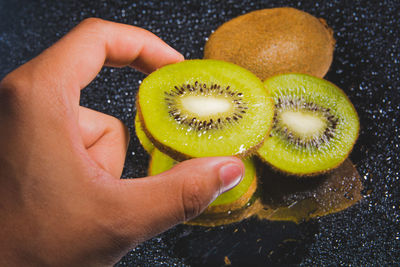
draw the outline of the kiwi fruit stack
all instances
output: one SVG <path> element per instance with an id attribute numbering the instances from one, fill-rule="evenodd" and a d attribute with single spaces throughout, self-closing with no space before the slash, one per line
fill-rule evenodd
<path id="1" fill-rule="evenodd" d="M 237 64 L 253 72 L 262 80 L 274 75 L 293 72 L 309 74 L 321 78 L 326 74 L 332 62 L 335 43 L 332 30 L 327 25 L 325 20 L 316 18 L 308 13 L 290 7 L 284 7 L 253 11 L 235 18 L 221 25 L 215 32 L 211 34 L 204 48 L 204 58 L 223 60 Z"/>
<path id="2" fill-rule="evenodd" d="M 347 179 L 343 174 L 351 175 L 356 171 L 343 164 L 351 151 L 358 136 L 359 120 L 353 105 L 343 91 L 331 83 L 322 79 L 331 64 L 335 40 L 332 31 L 322 19 L 318 19 L 304 12 L 291 8 L 277 8 L 251 12 L 227 22 L 211 35 L 205 47 L 205 57 L 214 59 L 190 60 L 165 66 L 151 74 L 141 83 L 137 97 L 137 113 L 135 119 L 135 127 L 139 140 L 151 157 L 148 175 L 154 175 L 172 168 L 178 162 L 192 158 L 216 156 L 237 156 L 243 159 L 246 169 L 246 176 L 238 186 L 220 196 L 208 207 L 204 213 L 189 223 L 206 226 L 214 226 L 239 221 L 257 213 L 259 218 L 282 220 L 301 217 L 297 213 L 308 213 L 317 208 L 316 216 L 338 211 L 347 207 L 358 200 L 360 195 L 352 189 L 362 189 L 356 174 Z M 290 182 L 294 189 L 287 194 L 289 198 L 302 205 L 294 209 L 288 201 L 273 203 L 264 200 L 269 193 L 261 184 L 269 184 L 271 178 Z M 338 181 L 342 187 L 335 191 L 356 196 L 351 201 L 335 196 L 339 203 L 333 208 L 325 200 L 331 198 L 329 187 L 335 187 Z M 258 165 L 276 175 L 263 175 L 267 172 L 256 170 L 253 155 L 259 158 Z M 306 181 L 316 184 L 323 180 L 326 186 L 308 187 Z M 271 192 L 281 190 L 273 187 Z M 316 200 L 309 196 L 320 196 Z M 297 198 L 302 195 L 310 198 Z"/>
<path id="3" fill-rule="evenodd" d="M 304 74 L 282 74 L 267 79 L 264 83 L 264 91 L 268 93 L 275 104 L 264 114 L 271 123 L 272 128 L 264 142 L 256 147 L 250 154 L 255 153 L 266 165 L 258 162 L 257 175 L 253 158 L 245 157 L 243 160 L 246 168 L 244 180 L 236 187 L 218 197 L 206 210 L 203 214 L 188 223 L 196 225 L 213 226 L 235 222 L 256 214 L 260 218 L 267 218 L 271 220 L 291 220 L 297 222 L 311 212 L 315 216 L 344 209 L 359 199 L 357 188 L 361 188 L 357 178 L 347 178 L 342 174 L 354 173 L 355 170 L 340 164 L 345 161 L 357 138 L 359 127 L 358 116 L 352 104 L 342 90 L 325 80 Z M 161 152 L 163 144 L 154 140 L 143 119 L 139 91 L 138 111 L 135 124 L 140 141 L 151 156 L 148 175 L 156 175 L 171 168 L 179 162 L 179 146 Z M 208 147 L 208 142 L 201 139 L 204 134 L 221 136 L 217 127 L 211 132 L 204 132 L 202 128 L 191 129 L 183 128 L 182 136 L 196 129 L 196 136 L 190 141 L 193 146 L 201 145 Z M 299 204 L 295 207 L 288 208 L 290 202 L 282 201 L 276 204 L 264 200 L 272 192 L 284 192 L 290 199 L 294 197 Z M 193 62 L 204 71 L 207 66 L 212 69 L 212 65 L 231 64 L 216 61 L 198 60 L 184 62 L 170 66 L 182 67 L 187 70 Z M 270 184 L 272 180 L 285 180 L 292 186 L 289 193 L 285 192 L 280 185 L 267 190 L 258 183 L 261 175 L 261 184 Z M 161 91 L 165 102 L 156 103 L 159 109 L 164 105 L 168 107 L 173 103 L 180 103 L 179 100 L 170 101 L 171 97 L 185 97 L 185 93 L 180 93 L 176 96 L 171 93 L 166 94 Z M 162 127 L 182 127 L 181 123 L 175 120 L 176 115 L 167 108 L 165 113 L 172 118 L 172 125 Z M 328 181 L 316 188 L 307 184 L 311 182 L 301 182 L 305 176 L 315 176 L 314 180 L 306 179 L 317 185 L 322 181 Z M 334 194 L 325 188 L 334 186 L 338 183 L 344 187 L 334 191 L 339 194 Z M 327 197 L 337 199 L 335 207 L 326 202 Z M 155 90 L 146 85 L 146 78 L 139 90 Z M 357 196 L 350 200 L 342 197 L 347 192 Z M 144 100 L 147 105 L 158 99 L 154 97 Z M 185 109 L 176 112 L 186 117 Z M 153 76 L 162 75 L 157 79 L 163 79 L 163 75 L 156 72 Z M 196 92 L 192 89 L 191 96 L 196 97 Z M 169 92 L 167 88 L 176 88 L 172 85 L 163 88 Z M 197 76 L 194 80 L 205 82 Z M 200 102 L 205 95 L 200 92 Z M 207 92 L 213 100 L 214 93 Z M 310 198 L 298 198 L 304 194 Z M 267 165 L 273 167 L 266 172 Z M 229 102 L 238 103 L 234 99 Z M 246 101 L 248 107 L 253 106 Z M 257 133 L 259 128 L 253 127 Z M 240 136 L 242 132 L 233 134 Z M 319 196 L 315 200 L 311 196 Z M 346 191 L 347 185 L 351 190 Z M 191 73 L 190 77 L 197 74 Z M 253 130 L 249 126 L 248 131 Z M 286 184 L 285 189 L 290 188 Z"/>
<path id="4" fill-rule="evenodd" d="M 249 71 L 231 63 L 214 60 L 186 60 L 186 61 L 166 66 L 152 73 L 141 83 L 137 97 L 137 112 L 135 120 L 135 126 L 138 137 L 145 150 L 151 154 L 151 159 L 148 174 L 155 175 L 171 168 L 180 161 L 192 158 L 212 156 L 228 156 L 235 155 L 242 158 L 245 166 L 245 176 L 240 184 L 233 189 L 219 196 L 206 210 L 201 216 L 190 222 L 192 224 L 214 226 L 240 220 L 254 214 L 255 209 L 257 182 L 255 167 L 250 156 L 254 154 L 268 136 L 272 126 L 274 111 L 274 105 L 272 99 L 260 79 Z"/>

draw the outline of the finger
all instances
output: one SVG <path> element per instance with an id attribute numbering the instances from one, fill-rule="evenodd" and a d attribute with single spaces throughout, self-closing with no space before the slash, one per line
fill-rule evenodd
<path id="1" fill-rule="evenodd" d="M 124 208 L 123 212 L 131 222 L 124 223 L 127 227 L 125 235 L 139 236 L 139 231 L 146 229 L 145 238 L 148 238 L 166 230 L 176 224 L 190 219 L 198 215 L 219 195 L 237 185 L 241 180 L 244 174 L 244 166 L 240 159 L 233 157 L 221 157 L 217 158 L 201 158 L 186 161 L 177 165 L 168 171 L 156 176 L 138 179 L 126 180 L 121 180 L 122 186 L 117 196 L 122 200 Z"/>
<path id="2" fill-rule="evenodd" d="M 183 60 L 183 56 L 149 31 L 136 27 L 92 18 L 86 19 L 60 40 L 37 57 L 24 65 L 9 75 L 8 80 L 12 77 L 21 84 L 21 78 L 29 81 L 25 87 L 31 88 L 34 80 L 35 94 L 39 94 L 42 90 L 67 90 L 69 95 L 73 97 L 72 102 L 78 104 L 79 96 L 79 90 L 85 87 L 89 82 L 93 80 L 104 64 L 120 67 L 130 65 L 146 72 L 150 72 L 164 65 Z"/>
<path id="3" fill-rule="evenodd" d="M 129 134 L 126 126 L 119 120 L 111 116 L 83 107 L 79 107 L 79 126 L 83 143 L 90 157 L 96 162 L 98 166 L 110 173 L 113 176 L 119 179 L 123 170 L 124 162 L 129 141 Z"/>

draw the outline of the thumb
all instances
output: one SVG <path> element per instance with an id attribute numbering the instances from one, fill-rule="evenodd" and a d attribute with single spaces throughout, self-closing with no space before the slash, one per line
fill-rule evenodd
<path id="1" fill-rule="evenodd" d="M 244 175 L 244 165 L 240 159 L 233 157 L 216 157 L 214 158 L 201 158 L 189 160 L 176 165 L 170 170 L 158 175 L 145 178 L 126 180 L 120 180 L 126 185 L 122 186 L 123 190 L 119 190 L 118 195 L 123 198 L 122 203 L 129 204 L 125 210 L 125 215 L 129 214 L 127 219 L 131 221 L 128 225 L 135 225 L 130 231 L 134 238 L 139 236 L 149 238 L 161 232 L 166 230 L 174 225 L 190 219 L 200 214 L 217 196 L 239 184 Z M 142 231 L 146 229 L 147 233 L 139 233 L 136 231 Z"/>

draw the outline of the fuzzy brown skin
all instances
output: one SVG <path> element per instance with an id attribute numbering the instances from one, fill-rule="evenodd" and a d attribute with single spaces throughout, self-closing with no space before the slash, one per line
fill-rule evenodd
<path id="1" fill-rule="evenodd" d="M 327 26 L 325 20 L 316 18 L 305 12 L 292 8 L 281 8 L 265 9 L 251 12 L 228 21 L 218 28 L 209 38 L 205 46 L 204 59 L 217 59 L 231 62 L 250 70 L 262 80 L 274 75 L 282 73 L 295 72 L 310 74 L 322 78 L 328 71 L 332 61 L 335 42 L 332 29 Z"/>

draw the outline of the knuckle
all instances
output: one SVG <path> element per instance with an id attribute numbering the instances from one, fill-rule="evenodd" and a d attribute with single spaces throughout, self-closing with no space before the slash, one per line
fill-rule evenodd
<path id="1" fill-rule="evenodd" d="M 22 86 L 23 87 L 24 85 L 19 82 L 18 83 L 18 79 L 15 79 L 13 73 L 12 73 L 8 75 L 0 82 L 0 111 L 10 113 L 8 112 L 15 111 L 16 107 L 20 101 L 21 95 L 18 88 Z"/>
<path id="2" fill-rule="evenodd" d="M 202 193 L 203 191 L 200 177 L 188 177 L 184 179 L 182 195 L 183 208 L 184 212 L 183 216 L 185 221 L 195 217 L 201 213 L 206 206 L 207 202 Z"/>
<path id="3" fill-rule="evenodd" d="M 129 129 L 121 120 L 122 130 L 124 135 L 126 146 L 128 145 L 130 141 L 130 136 Z"/>
<path id="4" fill-rule="evenodd" d="M 121 120 L 117 118 L 113 117 L 114 119 L 114 121 L 115 125 L 123 131 L 126 131 L 128 129 L 122 120 Z"/>
<path id="5" fill-rule="evenodd" d="M 18 73 L 17 75 L 18 69 L 16 69 L 4 77 L 3 80 L 0 81 L 0 88 L 1 92 L 6 92 L 8 93 L 15 92 L 17 88 L 22 86 L 23 79 L 18 79 Z"/>
<path id="6" fill-rule="evenodd" d="M 104 20 L 99 18 L 91 17 L 89 18 L 87 18 L 83 20 L 80 24 L 81 25 L 92 27 L 95 27 L 104 25 L 107 22 Z"/>
<path id="7" fill-rule="evenodd" d="M 115 117 L 111 116 L 109 116 L 110 124 L 111 128 L 115 130 L 119 137 L 121 137 L 125 140 L 126 146 L 129 142 L 130 137 L 129 134 L 129 129 L 123 122 L 123 121 Z"/>
<path id="8" fill-rule="evenodd" d="M 99 18 L 95 18 L 91 17 L 93 18 L 87 18 L 82 21 L 77 27 L 79 29 L 83 31 L 84 32 L 94 34 L 103 34 L 106 28 L 109 23 L 105 20 Z"/>

